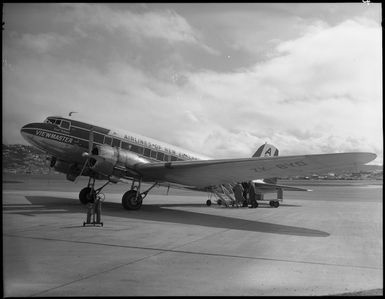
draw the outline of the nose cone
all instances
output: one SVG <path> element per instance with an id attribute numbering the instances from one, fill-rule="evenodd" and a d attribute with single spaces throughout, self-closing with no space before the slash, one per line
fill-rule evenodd
<path id="1" fill-rule="evenodd" d="M 28 141 L 30 141 L 31 138 L 30 137 L 35 134 L 36 127 L 35 124 L 32 123 L 24 125 L 21 129 L 20 132 L 23 138 L 27 140 Z"/>

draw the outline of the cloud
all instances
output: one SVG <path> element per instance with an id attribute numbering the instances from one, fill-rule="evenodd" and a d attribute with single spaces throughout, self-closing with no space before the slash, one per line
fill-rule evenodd
<path id="1" fill-rule="evenodd" d="M 153 11 L 135 12 L 125 9 L 114 9 L 106 5 L 98 4 L 62 4 L 68 9 L 66 14 L 60 20 L 75 23 L 77 31 L 87 37 L 90 31 L 96 28 L 105 30 L 111 33 L 121 33 L 126 35 L 126 37 L 139 42 L 143 39 L 160 39 L 168 42 L 172 44 L 177 43 L 183 43 L 200 45 L 199 38 L 199 33 L 191 27 L 185 19 L 174 11 L 169 9 Z M 203 49 L 216 52 L 205 45 L 202 45 Z"/>
<path id="2" fill-rule="evenodd" d="M 48 33 L 32 34 L 26 33 L 21 36 L 19 40 L 17 40 L 19 46 L 24 47 L 29 50 L 33 50 L 39 54 L 44 54 L 51 51 L 58 49 L 74 41 L 71 37 L 60 35 L 56 33 Z"/>
<path id="3" fill-rule="evenodd" d="M 142 55 L 145 47 L 133 48 L 133 44 L 144 42 L 153 47 L 151 54 L 160 52 L 161 45 L 153 40 L 172 45 L 161 50 L 174 48 L 178 45 L 202 45 L 200 34 L 183 18 L 171 10 L 135 13 L 127 10 L 118 10 L 100 4 L 65 4 L 67 12 L 62 14 L 60 21 L 75 24 L 78 33 L 66 35 L 76 39 L 76 43 L 56 33 L 21 34 L 21 44 L 40 53 L 59 53 L 57 46 L 71 45 L 71 52 L 62 52 L 63 55 L 41 55 L 37 57 L 24 52 L 11 62 L 13 68 L 3 68 L 3 106 L 4 110 L 3 123 L 17 128 L 24 124 L 56 114 L 66 115 L 70 111 L 78 111 L 75 117 L 109 127 L 125 129 L 168 142 L 216 158 L 251 156 L 264 141 L 274 144 L 282 155 L 362 150 L 375 152 L 382 157 L 382 84 L 381 27 L 366 21 L 350 20 L 333 26 L 317 22 L 301 36 L 282 42 L 276 39 L 274 53 L 262 62 L 226 73 L 206 69 L 188 68 L 184 63 L 184 52 L 173 51 L 166 55 L 153 57 L 147 68 L 143 66 L 150 56 Z M 132 59 L 124 59 L 124 52 L 138 56 L 138 64 Z M 8 53 L 15 49 L 7 44 Z M 98 67 L 99 60 L 103 60 L 103 67 Z M 127 39 L 133 43 L 118 43 Z M 99 38 L 100 42 L 88 43 Z"/>
<path id="4" fill-rule="evenodd" d="M 276 49 L 277 55 L 269 60 L 250 68 L 224 74 L 209 71 L 187 74 L 189 88 L 199 97 L 204 99 L 205 107 L 209 112 L 205 115 L 229 133 L 233 128 L 259 135 L 269 132 L 271 141 L 282 147 L 281 152 L 295 154 L 302 153 L 351 150 L 364 150 L 382 152 L 382 136 L 381 67 L 382 63 L 381 50 L 381 28 L 370 22 L 349 21 L 331 27 L 316 23 L 303 37 L 278 44 Z M 250 138 L 233 138 L 251 149 Z M 213 152 L 221 152 L 214 145 Z M 311 133 L 307 138 L 303 132 Z M 202 130 L 201 135 L 209 134 Z M 205 149 L 209 147 L 206 142 Z"/>

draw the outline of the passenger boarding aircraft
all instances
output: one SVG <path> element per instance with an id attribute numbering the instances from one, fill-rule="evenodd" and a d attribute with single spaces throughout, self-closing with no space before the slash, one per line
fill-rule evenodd
<path id="1" fill-rule="evenodd" d="M 143 200 L 151 189 L 157 185 L 209 192 L 219 198 L 217 203 L 227 205 L 228 197 L 233 205 L 235 202 L 233 189 L 241 184 L 246 187 L 252 183 L 260 200 L 265 192 L 277 192 L 277 201 L 270 201 L 271 206 L 278 207 L 278 200 L 282 198 L 282 190 L 289 190 L 307 191 L 306 189 L 277 185 L 275 180 L 265 179 L 286 176 L 308 175 L 315 173 L 324 173 L 339 170 L 349 169 L 376 159 L 376 154 L 363 152 L 338 153 L 311 155 L 278 156 L 278 150 L 274 147 L 266 144 L 261 146 L 251 158 L 221 159 L 213 159 L 146 137 L 137 134 L 108 129 L 73 119 L 53 116 L 48 118 L 43 122 L 31 123 L 22 127 L 21 134 L 31 144 L 50 155 L 50 166 L 59 172 L 65 173 L 68 180 L 74 181 L 80 176 L 89 176 L 88 185 L 80 191 L 79 196 L 81 203 L 86 204 L 109 183 L 126 182 L 131 182 L 131 188 L 122 196 L 122 204 L 125 209 L 135 210 L 140 208 Z M 101 187 L 95 190 L 95 179 L 108 181 Z M 142 182 L 152 183 L 151 187 L 144 191 L 141 190 Z M 212 203 L 208 199 L 207 206 Z M 254 202 L 251 207 L 257 207 Z"/>

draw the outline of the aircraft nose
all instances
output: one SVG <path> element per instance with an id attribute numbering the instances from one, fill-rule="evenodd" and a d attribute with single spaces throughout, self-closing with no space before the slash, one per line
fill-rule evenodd
<path id="1" fill-rule="evenodd" d="M 32 135 L 33 133 L 34 135 L 34 129 L 35 127 L 33 123 L 32 123 L 24 125 L 21 129 L 20 132 L 24 139 L 28 140 L 28 136 Z"/>

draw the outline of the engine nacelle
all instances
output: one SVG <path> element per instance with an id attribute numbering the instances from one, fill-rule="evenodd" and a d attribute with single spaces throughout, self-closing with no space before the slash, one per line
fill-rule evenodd
<path id="1" fill-rule="evenodd" d="M 136 154 L 130 151 L 125 150 L 120 148 L 113 147 L 106 145 L 96 145 L 92 151 L 92 155 L 98 157 L 94 158 L 90 158 L 90 168 L 94 171 L 108 176 L 117 174 L 125 169 L 133 169 L 136 164 L 150 163 L 145 159 L 140 157 Z"/>
<path id="2" fill-rule="evenodd" d="M 55 171 L 61 172 L 63 173 L 67 173 L 71 164 L 70 163 L 55 159 L 55 163 L 51 162 L 53 161 L 51 159 L 50 167 L 53 167 Z"/>
<path id="3" fill-rule="evenodd" d="M 80 175 L 81 170 L 80 166 L 74 163 L 69 163 L 64 161 L 58 160 L 55 159 L 55 160 L 54 164 L 51 159 L 51 164 L 55 171 L 61 172 L 66 174 L 66 176 L 67 180 L 71 181 L 75 181 L 76 177 Z"/>

